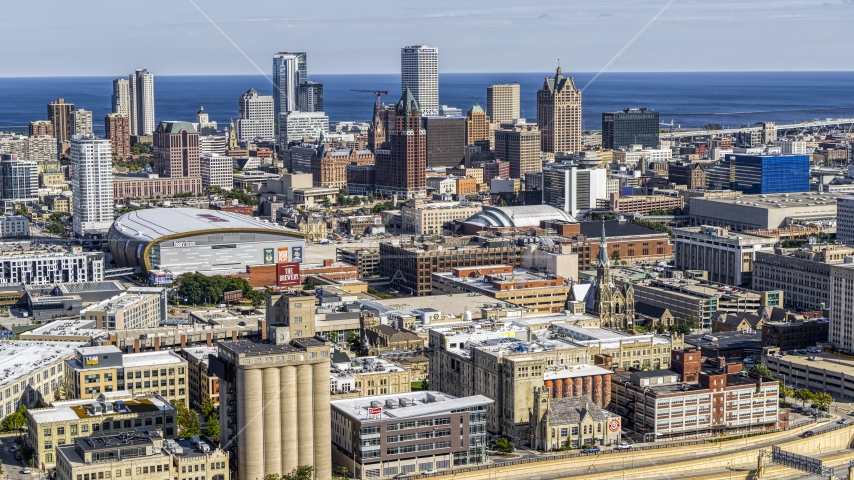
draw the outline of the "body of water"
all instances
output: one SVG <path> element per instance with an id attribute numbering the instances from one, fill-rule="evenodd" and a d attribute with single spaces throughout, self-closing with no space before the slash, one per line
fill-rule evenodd
<path id="1" fill-rule="evenodd" d="M 787 123 L 819 118 L 854 117 L 854 99 L 851 94 L 854 83 L 854 72 L 700 72 L 696 73 L 605 73 L 588 86 L 594 73 L 573 74 L 577 86 L 583 89 L 583 121 L 585 129 L 601 129 L 601 113 L 632 107 L 646 107 L 660 112 L 662 122 L 680 124 L 683 128 L 700 127 L 710 122 L 732 127 L 763 121 Z M 0 131 L 26 131 L 29 121 L 47 118 L 47 103 L 60 97 L 80 108 L 92 110 L 95 133 L 104 134 L 103 118 L 109 111 L 113 77 L 40 77 L 36 78 L 0 78 Z M 233 76 L 159 76 L 155 75 L 155 120 L 193 120 L 200 106 L 204 106 L 212 119 L 223 124 L 238 116 L 238 97 L 252 87 L 264 94 L 273 93 L 269 78 L 258 75 Z M 340 75 L 312 75 L 310 79 L 324 83 L 324 108 L 331 121 L 370 120 L 374 96 L 369 93 L 352 92 L 351 89 L 388 90 L 390 95 L 383 102 L 394 103 L 400 96 L 399 75 L 389 74 Z M 466 110 L 476 102 L 485 106 L 486 88 L 493 83 L 520 83 L 522 116 L 533 122 L 536 114 L 536 93 L 549 73 L 481 73 L 440 75 L 440 103 Z"/>

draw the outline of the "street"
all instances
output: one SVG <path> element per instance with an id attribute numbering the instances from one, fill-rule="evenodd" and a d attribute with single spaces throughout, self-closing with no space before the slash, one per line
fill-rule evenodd
<path id="1" fill-rule="evenodd" d="M 23 462 L 15 459 L 16 453 L 20 453 L 20 449 L 16 452 L 12 452 L 11 449 L 15 445 L 14 441 L 15 435 L 5 435 L 0 438 L 0 442 L 2 442 L 2 446 L 0 446 L 0 459 L 3 465 L 3 480 L 33 480 L 39 476 L 34 470 L 32 474 L 25 474 L 21 472 L 24 467 Z"/>

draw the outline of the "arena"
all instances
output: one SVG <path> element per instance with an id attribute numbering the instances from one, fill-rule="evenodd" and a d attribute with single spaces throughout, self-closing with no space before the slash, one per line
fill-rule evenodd
<path id="1" fill-rule="evenodd" d="M 259 219 L 236 213 L 188 208 L 159 208 L 138 210 L 119 217 L 111 227 L 108 236 L 109 247 L 116 265 L 121 268 L 135 267 L 138 274 L 148 275 L 154 272 L 162 272 L 171 277 L 188 272 L 215 273 L 229 273 L 244 272 L 247 265 L 277 264 L 303 261 L 305 246 L 303 234 Z"/>

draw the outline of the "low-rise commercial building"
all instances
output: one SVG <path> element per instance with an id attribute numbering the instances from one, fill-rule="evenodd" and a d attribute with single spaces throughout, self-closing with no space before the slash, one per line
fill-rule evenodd
<path id="1" fill-rule="evenodd" d="M 792 193 L 753 195 L 741 195 L 711 198 L 692 198 L 690 202 L 690 217 L 692 225 L 697 226 L 706 225 L 726 227 L 737 232 L 756 229 L 776 229 L 801 221 L 835 220 L 837 216 L 837 201 L 846 194 L 806 192 Z"/>
<path id="2" fill-rule="evenodd" d="M 33 465 L 43 470 L 54 467 L 56 460 L 54 455 L 56 446 L 73 444 L 76 438 L 104 434 L 156 429 L 166 438 L 174 438 L 178 433 L 176 410 L 168 401 L 153 393 L 133 395 L 126 391 L 115 391 L 84 399 L 53 402 L 50 407 L 28 410 L 27 415 L 28 434 L 26 440 L 33 453 Z"/>
<path id="3" fill-rule="evenodd" d="M 446 202 L 430 201 L 423 199 L 410 199 L 401 209 L 401 226 L 402 230 L 416 234 L 441 235 L 445 232 L 445 226 L 456 220 L 464 220 L 481 211 L 482 205 L 478 203 L 471 203 L 467 201 L 459 202 Z"/>
<path id="4" fill-rule="evenodd" d="M 646 441 L 655 441 L 736 434 L 779 428 L 788 424 L 787 413 L 779 411 L 779 384 L 777 380 L 761 377 L 755 374 L 739 371 L 740 365 L 725 365 L 721 368 L 708 368 L 703 366 L 700 352 L 693 350 L 677 350 L 672 352 L 674 369 L 664 370 L 615 372 L 611 383 L 612 395 L 611 410 L 625 418 L 625 425 L 645 435 Z"/>
<path id="5" fill-rule="evenodd" d="M 713 282 L 740 287 L 750 287 L 755 256 L 760 251 L 772 251 L 776 242 L 774 238 L 730 232 L 726 227 L 703 226 L 674 229 L 674 259 L 676 268 L 684 270 L 703 270 L 708 272 L 708 279 Z"/>
<path id="6" fill-rule="evenodd" d="M 213 480 L 230 480 L 229 455 L 210 440 L 204 437 L 180 440 L 164 439 L 158 432 L 149 430 L 135 435 L 129 434 L 103 435 L 77 438 L 73 443 L 56 447 L 56 479 L 61 480 L 92 480 L 100 478 L 113 478 L 130 477 L 140 480 L 158 480 L 166 477 L 184 480 L 193 480 L 198 477 Z"/>
<path id="7" fill-rule="evenodd" d="M 331 364 L 330 384 L 332 399 L 362 397 L 380 395 L 406 393 L 411 391 L 411 376 L 410 371 L 395 363 L 379 357 L 359 357 L 347 362 L 335 362 Z"/>
<path id="8" fill-rule="evenodd" d="M 0 238 L 15 238 L 30 237 L 30 223 L 28 218 L 20 215 L 4 215 L 0 217 Z"/>
<path id="9" fill-rule="evenodd" d="M 172 351 L 164 351 L 124 354 L 116 346 L 97 346 L 76 348 L 74 357 L 65 362 L 66 386 L 68 398 L 91 398 L 96 394 L 127 390 L 130 394 L 154 393 L 171 402 L 180 401 L 189 404 L 187 373 L 188 362 Z"/>
<path id="10" fill-rule="evenodd" d="M 391 477 L 430 470 L 445 470 L 453 467 L 482 464 L 488 461 L 486 450 L 488 437 L 486 429 L 486 408 L 494 402 L 481 394 L 460 398 L 436 391 L 425 391 L 332 401 L 332 425 L 333 461 L 340 465 L 354 465 L 354 478 Z"/>
<path id="11" fill-rule="evenodd" d="M 825 318 L 816 318 L 816 319 L 785 322 L 768 322 L 762 325 L 762 347 L 778 347 L 784 351 L 814 347 L 818 344 L 827 342 L 829 333 L 829 321 Z"/>
<path id="12" fill-rule="evenodd" d="M 175 177 L 161 178 L 156 174 L 148 174 L 143 176 L 126 176 L 114 175 L 113 180 L 113 195 L 115 201 L 127 199 L 138 199 L 142 200 L 171 198 L 179 194 L 190 194 L 197 195 L 203 192 L 202 177 Z"/>
<path id="13" fill-rule="evenodd" d="M 349 248 L 336 248 L 336 257 L 337 261 L 358 267 L 358 278 L 374 277 L 378 275 L 378 267 L 380 259 L 380 253 L 379 248 L 373 247 L 353 247 Z"/>

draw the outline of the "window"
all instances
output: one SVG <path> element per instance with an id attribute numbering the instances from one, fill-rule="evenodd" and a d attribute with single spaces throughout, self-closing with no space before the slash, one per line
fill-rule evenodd
<path id="1" fill-rule="evenodd" d="M 77 435 L 78 430 L 77 425 L 71 425 L 70 428 L 70 433 L 72 436 Z"/>
<path id="2" fill-rule="evenodd" d="M 562 437 L 566 437 L 568 434 L 568 428 L 561 428 L 560 435 Z"/>

